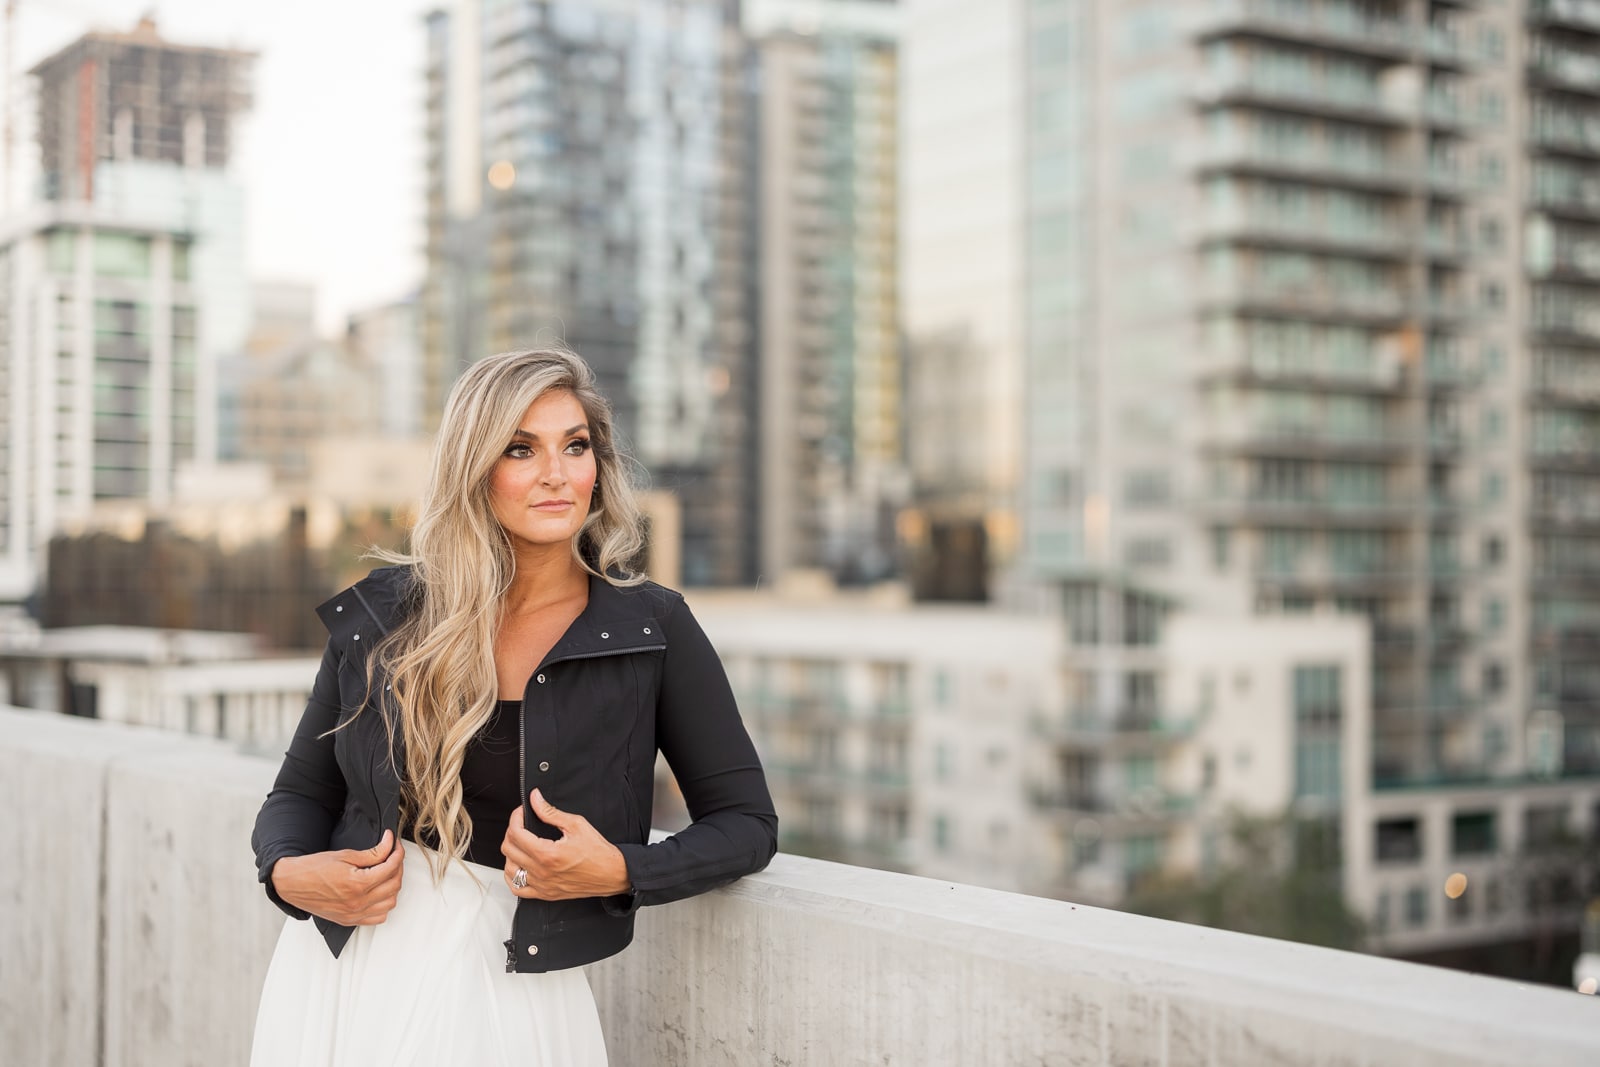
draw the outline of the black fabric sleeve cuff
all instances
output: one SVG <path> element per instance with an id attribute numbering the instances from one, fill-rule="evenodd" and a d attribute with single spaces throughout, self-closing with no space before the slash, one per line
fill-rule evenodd
<path id="1" fill-rule="evenodd" d="M 258 869 L 258 876 L 270 901 L 292 919 L 305 920 L 311 918 L 311 914 L 288 903 L 281 898 L 275 888 L 271 878 L 272 870 L 276 863 L 282 856 L 274 856 Z"/>

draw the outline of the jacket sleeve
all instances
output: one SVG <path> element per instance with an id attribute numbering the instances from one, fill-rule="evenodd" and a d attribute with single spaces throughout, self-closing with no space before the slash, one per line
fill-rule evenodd
<path id="1" fill-rule="evenodd" d="M 321 736 L 338 724 L 340 707 L 339 672 L 342 658 L 330 639 L 323 656 L 309 700 L 273 786 L 258 815 L 252 837 L 259 878 L 271 900 L 290 917 L 306 919 L 310 914 L 285 902 L 277 895 L 270 878 L 274 864 L 281 858 L 325 851 L 329 846 L 334 826 L 344 807 L 347 785 L 336 760 L 333 736 Z"/>
<path id="2" fill-rule="evenodd" d="M 764 868 L 776 851 L 777 817 L 758 756 L 741 719 L 723 667 L 711 643 L 682 599 L 675 597 L 664 622 L 667 643 L 656 715 L 657 741 L 683 792 L 692 825 L 656 844 L 620 844 L 634 891 L 604 900 L 608 912 L 625 915 L 641 906 L 665 903 L 702 893 Z"/>

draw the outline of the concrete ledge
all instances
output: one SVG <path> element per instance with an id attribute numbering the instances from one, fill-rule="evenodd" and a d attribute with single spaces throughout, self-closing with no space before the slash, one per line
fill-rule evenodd
<path id="1" fill-rule="evenodd" d="M 623 955 L 589 968 L 614 1064 L 809 1064 L 813 1063 L 1171 1065 L 1571 1065 L 1600 1063 L 1600 999 L 942 882 L 780 855 L 768 871 L 714 894 L 640 914 L 637 943 Z M 0 915 L 0 1043 L 8 1062 L 44 1065 L 245 1064 L 257 995 L 281 920 L 255 883 L 248 846 L 249 827 L 276 767 L 272 761 L 238 755 L 216 741 L 0 709 L 0 800 L 17 816 L 1 824 Z"/>

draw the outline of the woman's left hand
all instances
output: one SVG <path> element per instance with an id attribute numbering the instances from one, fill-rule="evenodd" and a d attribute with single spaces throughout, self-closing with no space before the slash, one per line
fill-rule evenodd
<path id="1" fill-rule="evenodd" d="M 519 805 L 512 813 L 501 849 L 507 860 L 503 875 L 516 896 L 533 899 L 554 900 L 615 895 L 629 891 L 631 885 L 621 851 L 603 837 L 583 816 L 554 808 L 536 788 L 530 795 L 532 809 L 541 821 L 561 831 L 562 837 L 550 841 L 524 828 L 523 808 Z M 525 886 L 518 888 L 513 882 L 519 868 L 526 871 Z"/>

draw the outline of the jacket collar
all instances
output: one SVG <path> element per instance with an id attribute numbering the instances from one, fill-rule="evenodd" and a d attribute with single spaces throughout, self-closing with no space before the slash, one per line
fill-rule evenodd
<path id="1" fill-rule="evenodd" d="M 541 665 L 561 660 L 666 648 L 664 621 L 676 594 L 650 581 L 633 587 L 618 587 L 598 577 L 590 575 L 587 606 L 547 655 Z M 420 592 L 411 566 L 381 567 L 317 607 L 316 612 L 336 643 L 347 645 L 377 641 L 414 609 Z"/>

